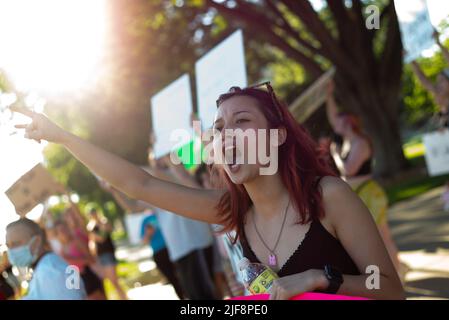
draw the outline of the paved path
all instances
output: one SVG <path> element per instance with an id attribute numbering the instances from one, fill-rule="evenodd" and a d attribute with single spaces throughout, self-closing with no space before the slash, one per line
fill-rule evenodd
<path id="1" fill-rule="evenodd" d="M 443 190 L 442 188 L 436 188 L 420 196 L 398 203 L 389 210 L 389 221 L 393 236 L 400 251 L 400 259 L 412 269 L 407 273 L 405 287 L 408 299 L 449 299 L 449 213 L 442 211 L 443 205 L 440 196 Z"/>

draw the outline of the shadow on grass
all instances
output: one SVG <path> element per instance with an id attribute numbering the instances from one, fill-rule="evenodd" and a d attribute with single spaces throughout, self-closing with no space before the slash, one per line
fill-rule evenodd
<path id="1" fill-rule="evenodd" d="M 437 277 L 428 278 L 412 281 L 407 282 L 405 286 L 406 296 L 408 298 L 438 298 L 447 299 L 449 296 L 449 278 Z"/>

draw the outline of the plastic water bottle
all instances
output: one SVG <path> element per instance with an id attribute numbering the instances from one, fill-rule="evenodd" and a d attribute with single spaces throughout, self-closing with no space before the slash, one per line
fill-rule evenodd
<path id="1" fill-rule="evenodd" d="M 238 266 L 242 274 L 242 279 L 244 283 L 246 289 L 253 294 L 257 294 L 268 293 L 275 279 L 279 278 L 275 272 L 267 266 L 259 263 L 251 263 L 247 258 L 244 258 L 239 262 Z"/>

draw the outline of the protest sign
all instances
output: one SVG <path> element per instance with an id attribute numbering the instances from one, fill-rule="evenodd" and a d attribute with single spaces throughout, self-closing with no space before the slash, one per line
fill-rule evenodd
<path id="1" fill-rule="evenodd" d="M 449 173 L 449 130 L 444 130 L 442 131 L 438 131 L 431 133 L 429 133 L 423 136 L 423 141 L 425 148 L 425 157 L 428 171 L 429 175 L 434 176 Z"/>
<path id="2" fill-rule="evenodd" d="M 190 142 L 192 138 L 191 136 L 173 136 L 177 130 L 185 130 L 185 132 L 192 132 L 191 126 L 192 102 L 190 83 L 189 76 L 185 74 L 162 90 L 151 98 L 153 126 L 155 137 L 154 153 L 156 158 L 162 157 Z"/>
<path id="3" fill-rule="evenodd" d="M 211 50 L 196 63 L 195 67 L 199 117 L 205 130 L 212 127 L 216 110 L 216 101 L 220 94 L 226 93 L 232 86 L 247 87 L 247 79 L 243 39 L 243 33 L 239 29 Z"/>
<path id="4" fill-rule="evenodd" d="M 431 48 L 435 43 L 433 38 L 434 28 L 431 22 L 429 14 L 426 0 L 395 0 L 395 5 L 401 31 L 403 45 L 406 53 L 404 58 L 406 63 L 408 63 L 418 58 L 424 50 Z"/>
<path id="5" fill-rule="evenodd" d="M 18 214 L 23 217 L 37 205 L 47 200 L 52 195 L 64 193 L 65 191 L 62 185 L 56 182 L 49 172 L 45 168 L 42 164 L 38 164 L 25 174 L 18 179 L 5 193 L 13 204 L 17 213 Z"/>

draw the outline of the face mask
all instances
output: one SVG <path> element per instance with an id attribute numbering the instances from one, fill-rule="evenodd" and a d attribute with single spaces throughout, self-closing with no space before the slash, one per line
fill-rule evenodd
<path id="1" fill-rule="evenodd" d="M 8 250 L 8 257 L 11 264 L 18 267 L 28 267 L 32 265 L 35 261 L 37 256 L 32 253 L 30 248 L 35 239 L 35 237 L 33 237 L 27 245 L 25 245 L 11 249 Z"/>

